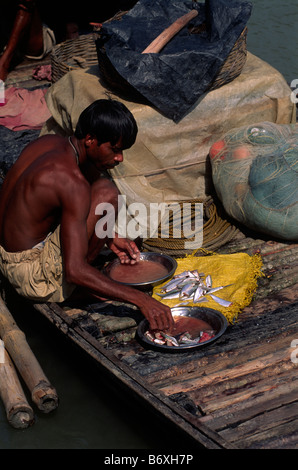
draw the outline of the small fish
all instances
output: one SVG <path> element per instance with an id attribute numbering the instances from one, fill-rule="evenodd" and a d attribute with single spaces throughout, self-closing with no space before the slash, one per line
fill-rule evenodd
<path id="1" fill-rule="evenodd" d="M 177 279 L 180 278 L 180 279 L 187 276 L 188 271 L 185 271 L 179 274 L 174 275 L 173 278 L 173 279 Z"/>
<path id="2" fill-rule="evenodd" d="M 175 290 L 164 293 L 158 293 L 156 294 L 163 298 L 161 299 L 169 300 L 177 298 L 179 298 L 180 294 L 180 290 L 176 289 Z"/>
<path id="3" fill-rule="evenodd" d="M 188 277 L 193 278 L 197 278 L 197 277 L 194 272 L 195 271 L 187 271 Z"/>
<path id="4" fill-rule="evenodd" d="M 212 286 L 212 279 L 210 275 L 207 275 L 206 279 L 205 280 L 206 286 L 209 288 L 213 287 Z"/>
<path id="5" fill-rule="evenodd" d="M 191 337 L 190 333 L 187 331 L 185 332 L 180 334 L 179 339 L 180 340 L 192 340 Z"/>
<path id="6" fill-rule="evenodd" d="M 185 337 L 181 338 L 180 343 L 182 345 L 194 346 L 198 344 L 200 339 L 200 338 L 195 339 L 183 338 Z"/>
<path id="7" fill-rule="evenodd" d="M 213 288 L 208 289 L 208 292 L 206 293 L 210 294 L 222 289 L 228 287 L 232 285 L 233 284 L 228 284 L 230 285 L 221 286 Z"/>
<path id="8" fill-rule="evenodd" d="M 180 297 L 181 299 L 187 297 L 188 297 L 193 293 L 196 288 L 196 284 L 191 282 L 185 285 L 184 285 L 180 292 Z"/>
<path id="9" fill-rule="evenodd" d="M 172 343 L 172 345 L 177 346 L 179 346 L 179 344 L 176 338 L 167 334 L 163 332 L 161 332 L 162 335 L 167 341 L 168 342 Z"/>
<path id="10" fill-rule="evenodd" d="M 177 288 L 181 288 L 180 289 L 186 285 L 187 284 L 194 283 L 196 282 L 195 279 L 191 279 L 187 277 L 187 278 L 180 280 L 180 282 L 177 286 Z"/>
<path id="11" fill-rule="evenodd" d="M 197 302 L 201 296 L 202 297 L 204 294 L 204 289 L 200 286 L 198 286 L 195 291 L 194 294 L 194 299 L 193 297 L 194 302 Z"/>
<path id="12" fill-rule="evenodd" d="M 178 307 L 184 305 L 188 305 L 189 301 L 190 300 L 185 300 L 187 301 L 179 302 L 179 303 L 174 305 L 174 307 Z"/>
<path id="13" fill-rule="evenodd" d="M 164 292 L 168 292 L 176 288 L 181 281 L 181 279 L 173 279 L 170 281 L 162 287 L 162 291 Z"/>
<path id="14" fill-rule="evenodd" d="M 225 300 L 216 296 L 212 294 L 210 294 L 211 298 L 215 301 L 221 305 L 225 307 L 229 307 L 232 303 L 232 302 Z"/>
<path id="15" fill-rule="evenodd" d="M 166 343 L 164 342 L 166 341 L 162 340 L 155 338 L 154 341 L 154 343 L 161 345 L 164 345 Z"/>
<path id="16" fill-rule="evenodd" d="M 204 297 L 201 297 L 195 301 L 194 302 L 194 303 L 207 302 L 208 302 L 208 299 L 207 298 L 203 296 Z"/>
<path id="17" fill-rule="evenodd" d="M 146 330 L 145 335 L 150 341 L 154 341 L 154 337 L 148 330 L 147 332 Z"/>
<path id="18" fill-rule="evenodd" d="M 194 342 L 194 341 L 189 333 L 190 332 L 186 332 L 182 334 L 179 338 L 179 343 L 182 344 L 193 344 Z"/>

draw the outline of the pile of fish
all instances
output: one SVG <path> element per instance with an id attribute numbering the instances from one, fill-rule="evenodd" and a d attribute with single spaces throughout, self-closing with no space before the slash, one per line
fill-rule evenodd
<path id="1" fill-rule="evenodd" d="M 232 303 L 213 294 L 222 289 L 231 285 L 231 284 L 224 286 L 212 287 L 212 279 L 210 275 L 205 276 L 204 273 L 200 273 L 196 270 L 191 271 L 184 271 L 183 273 L 175 275 L 172 279 L 161 288 L 160 292 L 155 293 L 165 300 L 176 299 L 183 301 L 174 306 L 178 306 L 186 304 L 190 302 L 196 303 L 209 301 L 205 296 L 210 296 L 215 301 L 222 306 L 229 307 Z"/>
<path id="2" fill-rule="evenodd" d="M 195 338 L 192 338 L 189 332 L 184 332 L 179 335 L 172 336 L 162 331 L 157 331 L 149 330 L 145 332 L 146 338 L 158 345 L 162 345 L 178 347 L 185 346 L 195 346 L 212 338 L 216 335 L 214 330 L 209 330 L 201 331 L 199 336 Z"/>

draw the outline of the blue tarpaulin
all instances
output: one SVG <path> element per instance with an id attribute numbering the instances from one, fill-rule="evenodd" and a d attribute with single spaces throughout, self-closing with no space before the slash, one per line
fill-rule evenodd
<path id="1" fill-rule="evenodd" d="M 140 0 L 120 21 L 116 20 L 103 25 L 101 38 L 97 40 L 97 49 L 100 62 L 104 52 L 115 70 L 136 90 L 164 115 L 177 123 L 194 106 L 202 94 L 208 90 L 228 56 L 230 52 L 246 25 L 251 13 L 251 3 L 245 1 L 227 0 L 208 0 L 204 3 L 196 3 L 184 0 Z M 185 27 L 158 53 L 141 54 L 143 50 L 163 31 L 179 18 L 193 9 L 198 9 L 198 15 Z M 195 28 L 204 25 L 199 35 L 191 33 L 190 26 Z"/>

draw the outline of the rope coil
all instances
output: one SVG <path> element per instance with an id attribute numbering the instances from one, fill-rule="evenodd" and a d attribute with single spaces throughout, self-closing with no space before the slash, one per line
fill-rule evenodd
<path id="1" fill-rule="evenodd" d="M 198 247 L 196 256 L 204 255 L 208 251 L 213 251 L 232 240 L 234 236 L 238 233 L 238 229 L 220 216 L 217 211 L 216 206 L 211 196 L 205 200 L 197 199 L 187 201 L 179 202 L 180 206 L 186 202 L 191 203 L 191 219 L 193 220 L 195 216 L 195 210 L 194 212 L 195 203 L 203 203 L 204 222 L 203 225 L 203 243 L 201 247 Z M 174 256 L 182 256 L 193 251 L 185 249 L 185 242 L 193 241 L 189 238 L 182 237 L 180 238 L 173 238 L 173 218 L 169 217 L 169 238 L 161 238 L 159 226 L 158 237 L 147 239 L 143 242 L 143 248 L 149 251 L 160 252 Z"/>

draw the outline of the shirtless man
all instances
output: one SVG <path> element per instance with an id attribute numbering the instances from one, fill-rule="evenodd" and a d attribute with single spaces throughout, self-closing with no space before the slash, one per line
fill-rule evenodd
<path id="1" fill-rule="evenodd" d="M 112 100 L 97 100 L 85 109 L 80 116 L 74 135 L 68 138 L 55 135 L 42 136 L 28 145 L 8 173 L 1 189 L 0 206 L 0 270 L 19 294 L 35 301 L 52 302 L 60 302 L 69 297 L 77 286 L 100 298 L 109 298 L 135 304 L 149 321 L 151 328 L 166 329 L 172 326 L 173 321 L 170 309 L 147 294 L 133 288 L 125 286 L 111 280 L 90 264 L 98 254 L 105 243 L 120 259 L 122 263 L 132 263 L 137 261 L 140 252 L 134 242 L 117 236 L 112 239 L 99 239 L 95 233 L 95 226 L 99 218 L 95 213 L 96 206 L 101 203 L 112 203 L 117 214 L 118 191 L 113 183 L 101 174 L 103 170 L 111 169 L 123 161 L 123 150 L 134 144 L 137 132 L 137 126 L 134 118 L 130 112 L 122 103 Z"/>

